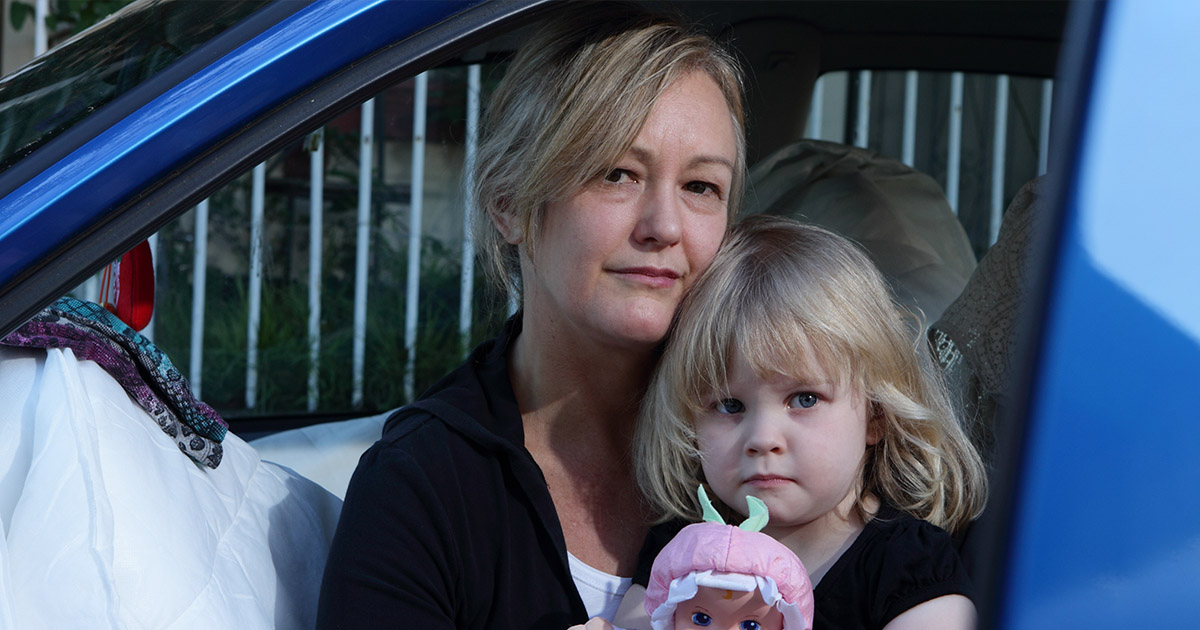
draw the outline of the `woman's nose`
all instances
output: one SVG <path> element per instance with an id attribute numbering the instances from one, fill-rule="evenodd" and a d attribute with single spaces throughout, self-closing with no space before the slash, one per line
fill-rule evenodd
<path id="1" fill-rule="evenodd" d="M 669 247 L 681 241 L 683 229 L 683 214 L 682 201 L 672 187 L 660 184 L 649 187 L 642 198 L 638 223 L 633 234 L 636 242 L 660 247 Z"/>
<path id="2" fill-rule="evenodd" d="M 777 419 L 767 414 L 757 413 L 759 414 L 749 414 L 743 421 L 743 425 L 746 429 L 745 444 L 746 454 L 751 456 L 762 455 L 770 453 L 781 454 L 786 450 L 786 444 Z"/>

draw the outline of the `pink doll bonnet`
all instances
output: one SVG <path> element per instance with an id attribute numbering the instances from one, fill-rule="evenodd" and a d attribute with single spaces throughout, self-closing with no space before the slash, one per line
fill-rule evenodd
<path id="1" fill-rule="evenodd" d="M 644 603 L 653 630 L 674 630 L 674 616 L 677 605 L 693 599 L 701 586 L 746 592 L 759 591 L 767 605 L 776 607 L 782 613 L 786 630 L 810 630 L 813 624 L 814 602 L 811 581 L 802 563 L 787 547 L 760 531 L 768 519 L 765 505 L 755 497 L 748 497 L 750 516 L 738 527 L 727 525 L 715 510 L 701 485 L 699 491 L 705 522 L 686 526 L 663 548 L 654 561 Z"/>

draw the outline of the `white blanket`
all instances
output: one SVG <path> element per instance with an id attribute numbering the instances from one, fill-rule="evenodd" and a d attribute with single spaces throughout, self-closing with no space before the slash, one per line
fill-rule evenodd
<path id="1" fill-rule="evenodd" d="M 92 362 L 78 361 L 69 350 L 36 351 L 0 348 L 0 513 L 4 536 L 0 549 L 0 628 L 312 628 L 321 574 L 342 501 L 290 469 L 261 460 L 256 451 L 232 433 L 224 441 L 224 460 L 215 471 L 194 465 L 110 376 Z"/>

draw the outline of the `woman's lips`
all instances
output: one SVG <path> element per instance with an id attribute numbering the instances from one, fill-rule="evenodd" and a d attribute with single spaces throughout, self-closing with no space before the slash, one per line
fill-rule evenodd
<path id="1" fill-rule="evenodd" d="M 639 284 L 656 288 L 668 288 L 673 286 L 683 275 L 671 269 L 652 267 L 630 267 L 615 270 L 615 272 L 626 279 Z"/>

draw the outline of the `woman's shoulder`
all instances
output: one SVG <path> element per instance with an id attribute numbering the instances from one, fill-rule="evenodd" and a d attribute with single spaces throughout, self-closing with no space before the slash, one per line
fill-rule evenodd
<path id="1" fill-rule="evenodd" d="M 856 540 L 819 583 L 816 590 L 818 618 L 824 618 L 825 623 L 817 624 L 823 628 L 881 628 L 898 615 L 918 604 L 944 595 L 957 594 L 971 597 L 971 584 L 965 565 L 956 550 L 952 538 L 945 530 L 887 506 L 882 506 L 874 518 L 868 522 Z"/>

